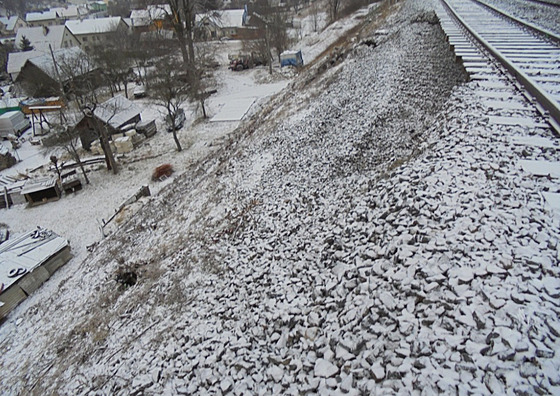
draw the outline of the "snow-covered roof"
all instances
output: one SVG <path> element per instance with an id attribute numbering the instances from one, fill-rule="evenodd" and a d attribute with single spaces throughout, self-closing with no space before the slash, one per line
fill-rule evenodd
<path id="1" fill-rule="evenodd" d="M 27 60 L 39 56 L 44 55 L 44 52 L 36 50 L 31 51 L 10 53 L 8 56 L 7 69 L 8 74 L 19 73 L 21 69 L 24 65 Z"/>
<path id="2" fill-rule="evenodd" d="M 300 54 L 302 52 L 299 50 L 287 50 L 283 52 L 282 51 L 281 56 L 283 55 L 288 56 L 292 56 Z"/>
<path id="3" fill-rule="evenodd" d="M 106 17 L 108 18 L 86 19 L 81 21 L 79 20 L 70 20 L 65 23 L 66 27 L 75 35 L 79 35 L 101 33 L 106 33 L 115 31 L 119 25 L 122 19 L 121 17 Z"/>
<path id="4" fill-rule="evenodd" d="M 14 29 L 16 24 L 19 18 L 18 16 L 13 16 L 11 17 L 0 17 L 0 22 L 5 25 L 5 29 L 9 31 L 15 30 Z"/>
<path id="5" fill-rule="evenodd" d="M 10 239 L 0 245 L 0 293 L 5 290 L 24 276 L 46 262 L 69 245 L 68 241 L 53 232 L 49 230 L 38 228 L 38 229 L 27 233 L 17 238 Z"/>
<path id="6" fill-rule="evenodd" d="M 222 28 L 233 27 L 243 27 L 243 16 L 245 11 L 242 9 L 237 9 L 235 10 L 229 10 L 215 11 L 208 13 L 201 14 L 197 14 L 195 19 L 197 23 L 201 22 L 204 19 L 208 18 L 218 26 Z"/>
<path id="7" fill-rule="evenodd" d="M 137 19 L 149 18 L 149 14 L 148 10 L 144 9 L 141 9 L 137 10 L 132 10 L 130 16 L 130 18 L 134 20 Z"/>
<path id="8" fill-rule="evenodd" d="M 157 20 L 165 19 L 169 15 L 171 15 L 171 10 L 168 4 L 163 4 L 161 5 L 152 5 L 147 7 L 147 9 L 137 10 L 133 10 L 131 13 L 130 18 L 132 22 L 132 26 L 138 27 L 139 26 L 148 26 L 152 21 Z"/>
<path id="9" fill-rule="evenodd" d="M 32 63 L 46 74 L 53 79 L 57 79 L 56 71 L 54 67 L 53 55 L 59 66 L 59 72 L 63 80 L 67 80 L 72 76 L 65 72 L 66 68 L 65 66 L 75 64 L 86 56 L 85 52 L 78 47 L 71 47 L 69 48 L 64 48 L 53 51 L 53 53 L 43 54 L 40 56 L 29 59 L 28 61 Z M 87 73 L 95 68 L 88 62 L 88 66 L 79 70 L 72 70 L 72 73 Z"/>
<path id="10" fill-rule="evenodd" d="M 0 101 L 0 109 L 12 108 L 19 107 L 20 99 L 14 98 L 1 98 Z"/>
<path id="11" fill-rule="evenodd" d="M 243 15 L 245 11 L 242 9 L 238 10 L 225 10 L 220 12 L 221 24 L 222 27 L 243 27 Z"/>
<path id="12" fill-rule="evenodd" d="M 32 179 L 27 180 L 21 192 L 23 194 L 27 194 L 45 190 L 45 189 L 49 189 L 55 186 L 57 182 L 56 177 L 44 177 L 46 178 Z"/>
<path id="13" fill-rule="evenodd" d="M 24 36 L 28 39 L 35 50 L 49 51 L 49 44 L 52 46 L 53 50 L 61 47 L 65 29 L 65 26 L 61 25 L 55 25 L 57 26 L 43 27 L 30 27 L 20 28 L 17 33 L 15 41 L 18 46 Z"/>
<path id="14" fill-rule="evenodd" d="M 59 7 L 51 8 L 50 10 L 51 12 L 55 12 L 60 16 L 64 18 L 75 18 L 79 16 L 80 14 L 78 6 L 74 5 L 69 5 L 71 6 L 63 7 Z"/>
<path id="15" fill-rule="evenodd" d="M 59 18 L 59 16 L 56 12 L 52 11 L 47 11 L 43 12 L 31 12 L 26 14 L 26 21 L 29 22 L 37 22 L 42 21 L 51 20 Z"/>
<path id="16" fill-rule="evenodd" d="M 109 124 L 114 128 L 118 128 L 137 116 L 141 113 L 141 110 L 132 102 L 121 95 L 118 95 L 99 105 L 94 111 L 94 115 L 103 122 Z"/>
<path id="17" fill-rule="evenodd" d="M 171 7 L 167 4 L 161 4 L 157 5 L 150 5 L 146 8 L 149 13 L 150 18 L 155 19 L 162 19 L 168 16 L 168 15 L 172 15 Z"/>

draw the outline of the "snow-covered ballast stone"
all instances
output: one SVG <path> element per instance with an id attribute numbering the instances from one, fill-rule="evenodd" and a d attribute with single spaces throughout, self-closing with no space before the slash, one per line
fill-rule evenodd
<path id="1" fill-rule="evenodd" d="M 54 272 L 68 261 L 71 257 L 69 241 L 50 231 L 39 227 L 35 230 L 28 232 L 16 238 L 8 240 L 0 245 L 0 319 L 4 317 L 14 308 L 42 285 Z"/>

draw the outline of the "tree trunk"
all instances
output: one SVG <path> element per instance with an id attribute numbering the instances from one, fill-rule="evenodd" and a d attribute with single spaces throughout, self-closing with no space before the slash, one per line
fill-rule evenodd
<path id="1" fill-rule="evenodd" d="M 183 29 L 180 29 L 180 32 L 176 29 L 177 38 L 180 48 L 184 65 L 188 65 L 189 63 L 189 53 L 187 49 L 187 44 L 185 40 L 184 33 Z"/>
<path id="2" fill-rule="evenodd" d="M 269 35 L 269 31 L 268 24 L 265 24 L 265 39 L 267 51 L 269 67 L 269 74 L 272 75 L 272 58 L 270 45 L 270 41 L 268 35 Z"/>
<path id="3" fill-rule="evenodd" d="M 174 125 L 173 126 L 173 137 L 177 147 L 177 151 L 180 152 L 182 151 L 182 147 L 178 138 L 177 133 L 177 132 Z"/>
<path id="4" fill-rule="evenodd" d="M 194 45 L 192 37 L 192 31 L 188 30 L 187 33 L 187 39 L 186 37 L 188 48 L 189 60 L 189 64 L 195 62 L 195 56 Z"/>
<path id="5" fill-rule="evenodd" d="M 112 170 L 114 174 L 117 174 L 118 172 L 116 161 L 109 142 L 106 126 L 103 126 L 99 128 L 100 139 L 101 145 L 105 155 L 108 170 Z"/>
<path id="6" fill-rule="evenodd" d="M 85 180 L 86 184 L 90 184 L 89 178 L 88 178 L 83 164 L 76 148 L 74 144 L 71 141 L 70 146 L 72 150 L 72 155 L 74 159 L 78 164 Z"/>
<path id="7" fill-rule="evenodd" d="M 200 102 L 203 114 L 203 118 L 206 119 L 207 117 L 207 115 L 205 107 L 205 102 L 204 98 L 201 97 Z"/>
<path id="8" fill-rule="evenodd" d="M 86 184 L 90 184 L 89 178 L 88 178 L 83 164 L 79 156 L 77 161 L 83 175 L 84 179 L 86 183 Z"/>

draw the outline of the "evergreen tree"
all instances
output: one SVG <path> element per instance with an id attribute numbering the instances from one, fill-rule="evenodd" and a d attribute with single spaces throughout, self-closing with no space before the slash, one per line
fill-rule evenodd
<path id="1" fill-rule="evenodd" d="M 22 51 L 30 51 L 34 49 L 34 48 L 31 44 L 30 40 L 25 36 L 22 36 L 21 42 L 20 42 L 19 46 Z"/>

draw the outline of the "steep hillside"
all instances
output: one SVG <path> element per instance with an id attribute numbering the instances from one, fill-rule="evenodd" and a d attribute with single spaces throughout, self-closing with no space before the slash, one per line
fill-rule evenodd
<path id="1" fill-rule="evenodd" d="M 4 391 L 40 394 L 254 394 L 349 393 L 408 390 L 429 393 L 467 388 L 476 393 L 499 392 L 502 386 L 536 389 L 534 363 L 523 359 L 537 349 L 538 363 L 549 374 L 555 366 L 550 345 L 527 332 L 529 324 L 542 332 L 555 310 L 545 298 L 538 317 L 532 313 L 532 298 L 517 298 L 515 308 L 505 294 L 529 274 L 514 261 L 516 245 L 533 247 L 520 219 L 518 229 L 506 228 L 508 216 L 538 219 L 543 239 L 555 234 L 555 223 L 535 204 L 530 184 L 518 184 L 507 192 L 494 165 L 508 158 L 509 146 L 492 147 L 470 86 L 457 88 L 465 79 L 429 6 L 407 1 L 381 8 L 324 59 L 305 70 L 286 90 L 265 105 L 214 154 L 194 166 L 94 251 L 79 270 L 48 300 L 29 308 L 1 345 Z M 536 271 L 545 288 L 555 289 L 551 266 L 543 261 Z M 555 257 L 556 244 L 537 247 L 541 257 Z M 523 200 L 530 206 L 530 215 L 515 203 Z"/>

